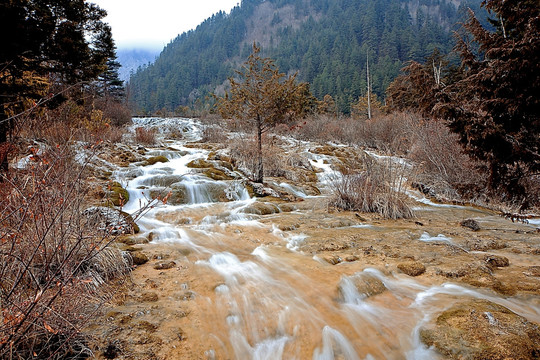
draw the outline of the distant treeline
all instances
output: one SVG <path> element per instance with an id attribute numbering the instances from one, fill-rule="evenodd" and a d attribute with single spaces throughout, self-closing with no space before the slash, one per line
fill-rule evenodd
<path id="1" fill-rule="evenodd" d="M 470 7 L 478 13 L 480 0 L 458 1 L 436 0 L 245 0 L 228 14 L 220 12 L 203 22 L 194 30 L 182 34 L 168 44 L 154 64 L 140 68 L 130 79 L 130 98 L 137 113 L 150 113 L 162 109 L 173 111 L 182 106 L 203 107 L 212 101 L 210 94 L 222 91 L 228 77 L 234 76 L 234 71 L 249 55 L 253 42 L 260 44 L 264 55 L 274 58 L 282 72 L 299 72 L 299 80 L 309 82 L 313 94 L 320 99 L 329 93 L 335 100 L 340 112 L 350 112 L 350 105 L 366 92 L 366 61 L 369 56 L 373 92 L 384 100 L 386 87 L 395 79 L 404 63 L 409 60 L 421 61 L 437 49 L 446 54 L 453 48 L 452 32 L 465 17 L 465 8 Z"/>

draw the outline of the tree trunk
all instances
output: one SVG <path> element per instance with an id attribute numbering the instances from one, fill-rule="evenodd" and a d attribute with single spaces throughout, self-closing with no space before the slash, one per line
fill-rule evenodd
<path id="1" fill-rule="evenodd" d="M 262 141 L 262 121 L 260 115 L 257 115 L 257 154 L 258 160 L 257 165 L 256 176 L 254 181 L 258 183 L 263 183 L 264 170 L 263 167 Z"/>
<path id="2" fill-rule="evenodd" d="M 9 121 L 6 121 L 7 117 L 2 114 L 0 114 L 0 145 L 5 143 L 7 142 L 7 138 L 9 125 Z M 8 163 L 8 153 L 4 154 L 3 155 L 0 151 L 0 179 L 3 172 L 6 176 L 9 168 Z"/>

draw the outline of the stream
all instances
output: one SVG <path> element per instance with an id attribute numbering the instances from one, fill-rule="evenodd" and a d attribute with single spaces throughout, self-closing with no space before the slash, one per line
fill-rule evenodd
<path id="1" fill-rule="evenodd" d="M 173 260 L 176 268 L 159 272 L 148 264 L 135 269 L 133 277 L 142 290 L 155 292 L 160 299 L 150 304 L 130 299 L 117 308 L 156 326 L 151 335 L 162 339 L 154 349 L 163 358 L 242 359 L 444 359 L 442 355 L 424 345 L 419 338 L 421 328 L 462 299 L 484 299 L 501 305 L 532 322 L 540 323 L 540 302 L 537 296 L 527 295 L 506 296 L 489 289 L 471 286 L 435 275 L 435 270 L 418 277 L 408 276 L 396 270 L 391 251 L 399 257 L 400 250 L 415 257 L 419 254 L 439 267 L 437 250 L 458 257 L 472 256 L 463 248 L 466 234 L 449 228 L 447 223 L 464 218 L 476 218 L 480 223 L 500 228 L 503 220 L 488 212 L 475 208 L 436 204 L 411 190 L 419 220 L 433 226 L 420 228 L 411 221 L 396 224 L 380 219 L 358 219 L 353 215 L 328 214 L 326 205 L 328 190 L 324 185 L 335 171 L 330 165 L 329 156 L 310 152 L 313 144 L 302 142 L 295 143 L 316 170 L 322 195 L 307 194 L 300 185 L 289 181 L 276 181 L 275 186 L 301 199 L 286 210 L 282 203 L 253 197 L 233 169 L 227 172 L 235 180 L 214 180 L 187 164 L 206 160 L 212 150 L 190 144 L 200 139 L 203 125 L 189 119 L 134 118 L 135 125 L 163 129 L 173 126 L 182 130 L 182 140 L 164 140 L 165 146 L 148 150 L 145 156 L 165 156 L 169 161 L 146 166 L 134 165 L 116 171 L 113 177 L 127 188 L 131 199 L 122 209 L 134 215 L 157 194 L 163 197 L 170 193 L 167 204 L 158 204 L 137 221 L 143 237 L 149 237 L 151 242 L 141 247 L 152 256 L 152 261 Z M 310 247 L 319 235 L 329 242 L 339 238 L 350 239 L 346 246 L 336 241 L 337 265 L 329 262 L 325 251 L 311 251 Z M 538 265 L 538 256 L 523 254 L 526 266 Z M 510 224 L 524 231 L 534 229 L 532 224 Z M 359 260 L 343 261 L 349 253 L 361 256 Z M 260 202 L 274 211 L 257 211 Z M 334 225 L 332 216 L 340 216 L 341 223 Z M 385 248 L 385 239 L 392 243 L 392 250 Z M 516 236 L 509 231 L 510 241 Z M 407 242 L 416 244 L 408 249 Z"/>

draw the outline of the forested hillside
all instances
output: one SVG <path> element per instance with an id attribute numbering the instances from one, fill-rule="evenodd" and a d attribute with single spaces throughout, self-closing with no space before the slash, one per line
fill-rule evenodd
<path id="1" fill-rule="evenodd" d="M 234 76 L 234 69 L 249 55 L 253 41 L 261 45 L 263 55 L 275 58 L 280 69 L 285 72 L 299 72 L 299 80 L 309 82 L 314 95 L 321 100 L 327 93 L 334 98 L 341 112 L 350 112 L 350 107 L 366 90 L 366 63 L 369 56 L 373 92 L 382 98 L 387 87 L 407 60 L 423 60 L 437 48 L 444 54 L 453 47 L 452 30 L 463 17 L 465 8 L 470 7 L 478 12 L 480 0 L 289 0 L 245 0 L 228 14 L 220 12 L 205 21 L 194 30 L 180 35 L 165 48 L 154 64 L 140 68 L 130 81 L 130 95 L 136 110 L 142 113 L 163 109 L 174 110 L 181 106 L 203 106 L 209 99 L 208 94 L 223 92 L 228 77 Z"/>

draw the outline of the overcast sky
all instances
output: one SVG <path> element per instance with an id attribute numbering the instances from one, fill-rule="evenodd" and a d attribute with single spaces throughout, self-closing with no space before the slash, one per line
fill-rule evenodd
<path id="1" fill-rule="evenodd" d="M 228 12 L 241 1 L 239 0 L 89 0 L 107 11 L 108 15 L 104 20 L 111 25 L 116 44 L 119 49 L 140 48 L 161 49 L 179 34 L 194 28 L 207 18 L 221 10 Z"/>

